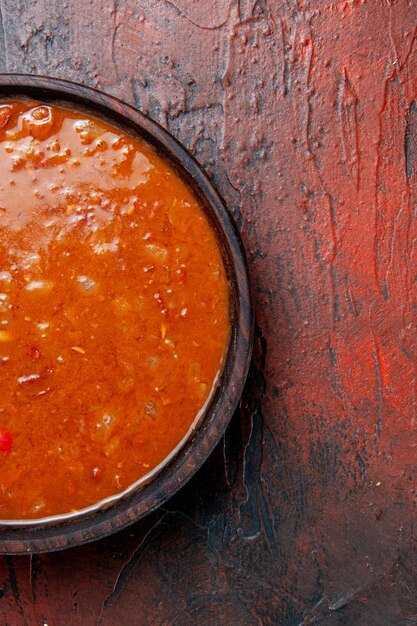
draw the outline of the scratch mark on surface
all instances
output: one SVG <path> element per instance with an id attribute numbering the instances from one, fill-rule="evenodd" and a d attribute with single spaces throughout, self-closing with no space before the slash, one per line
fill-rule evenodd
<path id="1" fill-rule="evenodd" d="M 307 77 L 307 94 L 306 129 L 306 144 L 307 156 L 311 159 L 323 192 L 327 201 L 328 207 L 329 222 L 332 240 L 331 251 L 329 255 L 329 270 L 330 286 L 333 305 L 333 327 L 334 329 L 339 318 L 338 307 L 338 298 L 336 293 L 335 280 L 334 263 L 337 252 L 337 234 L 334 203 L 333 199 L 325 184 L 317 157 L 312 147 L 311 130 L 311 112 L 312 106 L 311 101 L 312 93 L 310 83 L 313 66 L 314 51 L 314 47 L 313 43 L 309 41 L 309 47 Z"/>
<path id="2" fill-rule="evenodd" d="M 345 66 L 341 86 L 340 103 L 339 110 L 341 133 L 342 147 L 344 160 L 349 175 L 355 185 L 356 191 L 360 190 L 360 165 L 359 134 L 357 108 L 358 104 L 358 98 L 349 79 L 346 66 Z"/>
<path id="3" fill-rule="evenodd" d="M 99 626 L 102 622 L 105 610 L 112 598 L 116 593 L 121 582 L 131 568 L 133 562 L 136 562 L 144 548 L 147 540 L 151 535 L 160 525 L 168 514 L 166 510 L 161 517 L 157 520 L 145 534 L 138 545 L 136 547 L 127 561 L 122 566 L 116 578 L 111 592 L 107 595 L 103 601 L 100 613 L 97 622 Z"/>
<path id="4" fill-rule="evenodd" d="M 407 112 L 405 138 L 405 144 L 404 148 L 405 152 L 405 156 L 406 176 L 409 185 L 416 173 L 417 159 L 417 105 L 415 100 L 413 100 Z"/>
<path id="5" fill-rule="evenodd" d="M 417 26 L 416 26 L 411 40 L 409 49 L 407 53 L 403 62 L 400 67 L 400 70 L 404 69 L 404 68 L 408 62 L 411 55 L 413 51 L 414 45 L 417 39 Z"/>
<path id="6" fill-rule="evenodd" d="M 13 558 L 9 556 L 6 558 L 10 584 L 11 589 L 16 602 L 16 604 L 23 619 L 24 619 L 24 611 L 20 601 L 20 595 L 17 581 L 16 572 L 13 562 Z"/>
<path id="7" fill-rule="evenodd" d="M 394 70 L 392 74 L 386 79 L 383 94 L 383 103 L 378 115 L 379 130 L 376 151 L 375 174 L 374 197 L 374 208 L 375 212 L 374 223 L 374 272 L 376 284 L 377 287 L 384 300 L 388 300 L 388 294 L 386 286 L 380 281 L 379 272 L 379 234 L 380 210 L 378 197 L 379 193 L 380 172 L 382 156 L 381 156 L 383 136 L 382 117 L 386 107 L 388 96 L 388 92 L 389 84 L 396 74 L 396 70 Z"/>
<path id="8" fill-rule="evenodd" d="M 121 80 L 120 79 L 118 65 L 116 61 L 115 50 L 115 45 L 117 34 L 120 24 L 118 23 L 117 14 L 118 8 L 117 4 L 117 0 L 113 0 L 113 7 L 112 11 L 113 21 L 113 30 L 111 42 L 111 57 L 117 81 Z"/>
<path id="9" fill-rule="evenodd" d="M 346 291 L 347 299 L 349 306 L 350 309 L 352 313 L 355 317 L 358 317 L 359 313 L 355 299 L 351 288 L 351 284 L 349 276 L 347 276 L 346 281 Z"/>
<path id="10" fill-rule="evenodd" d="M 382 418 L 383 396 L 383 387 L 381 371 L 380 353 L 379 348 L 377 344 L 375 335 L 372 330 L 372 338 L 374 349 L 372 356 L 374 361 L 374 369 L 375 381 L 377 396 L 377 419 L 376 424 L 378 437 L 381 435 L 382 427 Z"/>
<path id="11" fill-rule="evenodd" d="M 387 285 L 389 275 L 391 271 L 394 260 L 395 252 L 395 247 L 398 223 L 403 212 L 404 208 L 400 208 L 400 209 L 395 216 L 393 223 L 392 233 L 391 234 L 390 249 L 388 266 L 385 273 L 385 282 Z"/>
<path id="12" fill-rule="evenodd" d="M 30 554 L 29 565 L 29 586 L 31 593 L 32 598 L 36 606 L 36 595 L 34 591 L 33 576 L 33 553 Z"/>
<path id="13" fill-rule="evenodd" d="M 3 2 L 4 1 L 0 0 L 0 38 L 1 42 L 0 44 L 2 55 L 4 59 L 4 71 L 7 71 L 8 65 L 7 45 L 5 28 L 4 21 L 4 9 Z"/>
<path id="14" fill-rule="evenodd" d="M 289 89 L 290 72 L 289 71 L 289 63 L 287 51 L 286 25 L 283 19 L 281 19 L 281 27 L 282 49 L 283 60 L 282 69 L 283 95 L 285 96 L 288 95 Z"/>
<path id="15" fill-rule="evenodd" d="M 228 23 L 230 16 L 231 12 L 231 8 L 233 3 L 230 1 L 228 11 L 226 18 L 222 21 L 216 24 L 210 25 L 206 25 L 196 22 L 192 19 L 185 13 L 171 0 L 165 0 L 166 4 L 171 5 L 177 12 L 180 16 L 188 20 L 192 24 L 198 28 L 205 30 L 216 30 L 220 29 Z"/>
<path id="16" fill-rule="evenodd" d="M 314 53 L 314 45 L 312 41 L 308 41 L 308 49 L 307 56 L 308 54 L 307 71 L 307 91 L 308 89 L 307 101 L 308 105 L 307 106 L 306 129 L 306 143 L 309 154 L 313 156 L 312 143 L 311 132 L 312 128 L 311 121 L 311 114 L 312 108 L 311 103 L 311 99 L 314 94 L 310 84 L 312 73 Z"/>
<path id="17" fill-rule="evenodd" d="M 217 522 L 220 516 L 220 514 L 216 516 L 206 524 L 199 523 L 184 511 L 175 508 L 171 509 L 168 509 L 162 506 L 158 509 L 163 512 L 165 517 L 165 515 L 168 515 L 171 517 L 176 516 L 181 518 L 186 521 L 197 529 L 204 532 L 209 531 Z"/>
<path id="18" fill-rule="evenodd" d="M 392 6 L 390 2 L 389 5 L 389 35 L 392 47 L 394 52 L 395 58 L 395 62 L 397 66 L 398 68 L 399 66 L 399 62 L 398 51 L 393 37 L 392 28 Z"/>

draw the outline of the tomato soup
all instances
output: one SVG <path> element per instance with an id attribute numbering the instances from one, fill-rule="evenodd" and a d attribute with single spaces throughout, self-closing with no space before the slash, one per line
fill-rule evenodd
<path id="1" fill-rule="evenodd" d="M 221 371 L 230 333 L 228 282 L 217 239 L 199 202 L 173 167 L 145 142 L 83 112 L 28 100 L 3 101 L 0 107 L 0 519 L 32 519 L 79 510 L 121 492 L 157 467 L 182 441 L 208 401 Z"/>

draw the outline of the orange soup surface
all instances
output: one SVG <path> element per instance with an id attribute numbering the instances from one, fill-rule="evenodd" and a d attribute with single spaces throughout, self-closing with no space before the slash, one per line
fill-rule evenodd
<path id="1" fill-rule="evenodd" d="M 0 102 L 0 520 L 38 518 L 81 509 L 122 491 L 161 463 L 185 436 L 209 398 L 222 367 L 230 331 L 228 281 L 216 237 L 196 198 L 172 166 L 144 141 L 80 111 L 25 100 Z"/>

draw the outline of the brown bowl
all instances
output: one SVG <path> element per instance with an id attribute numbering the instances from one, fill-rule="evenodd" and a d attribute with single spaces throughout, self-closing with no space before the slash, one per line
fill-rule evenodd
<path id="1" fill-rule="evenodd" d="M 250 362 L 253 338 L 253 312 L 247 265 L 239 234 L 221 198 L 202 169 L 189 152 L 159 125 L 132 107 L 110 96 L 77 84 L 47 77 L 10 74 L 0 75 L 0 97 L 25 96 L 45 102 L 65 102 L 108 120 L 130 133 L 141 135 L 173 164 L 198 197 L 218 237 L 231 288 L 232 332 L 227 355 L 219 384 L 196 429 L 192 430 L 180 449 L 144 484 L 128 494 L 111 499 L 111 506 L 99 504 L 79 512 L 47 519 L 0 522 L 0 554 L 16 554 L 53 551 L 78 545 L 101 538 L 125 527 L 156 509 L 186 483 L 207 458 L 220 439 L 235 410 L 243 389 Z"/>

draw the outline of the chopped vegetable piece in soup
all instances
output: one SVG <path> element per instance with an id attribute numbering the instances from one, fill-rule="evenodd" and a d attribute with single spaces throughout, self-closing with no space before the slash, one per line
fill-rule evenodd
<path id="1" fill-rule="evenodd" d="M 79 510 L 124 490 L 161 463 L 184 438 L 207 401 L 222 367 L 230 332 L 228 281 L 216 237 L 196 197 L 172 166 L 143 141 L 85 113 L 27 100 L 0 103 L 0 377 L 2 392 L 0 400 L 0 519 L 31 519 Z"/>

